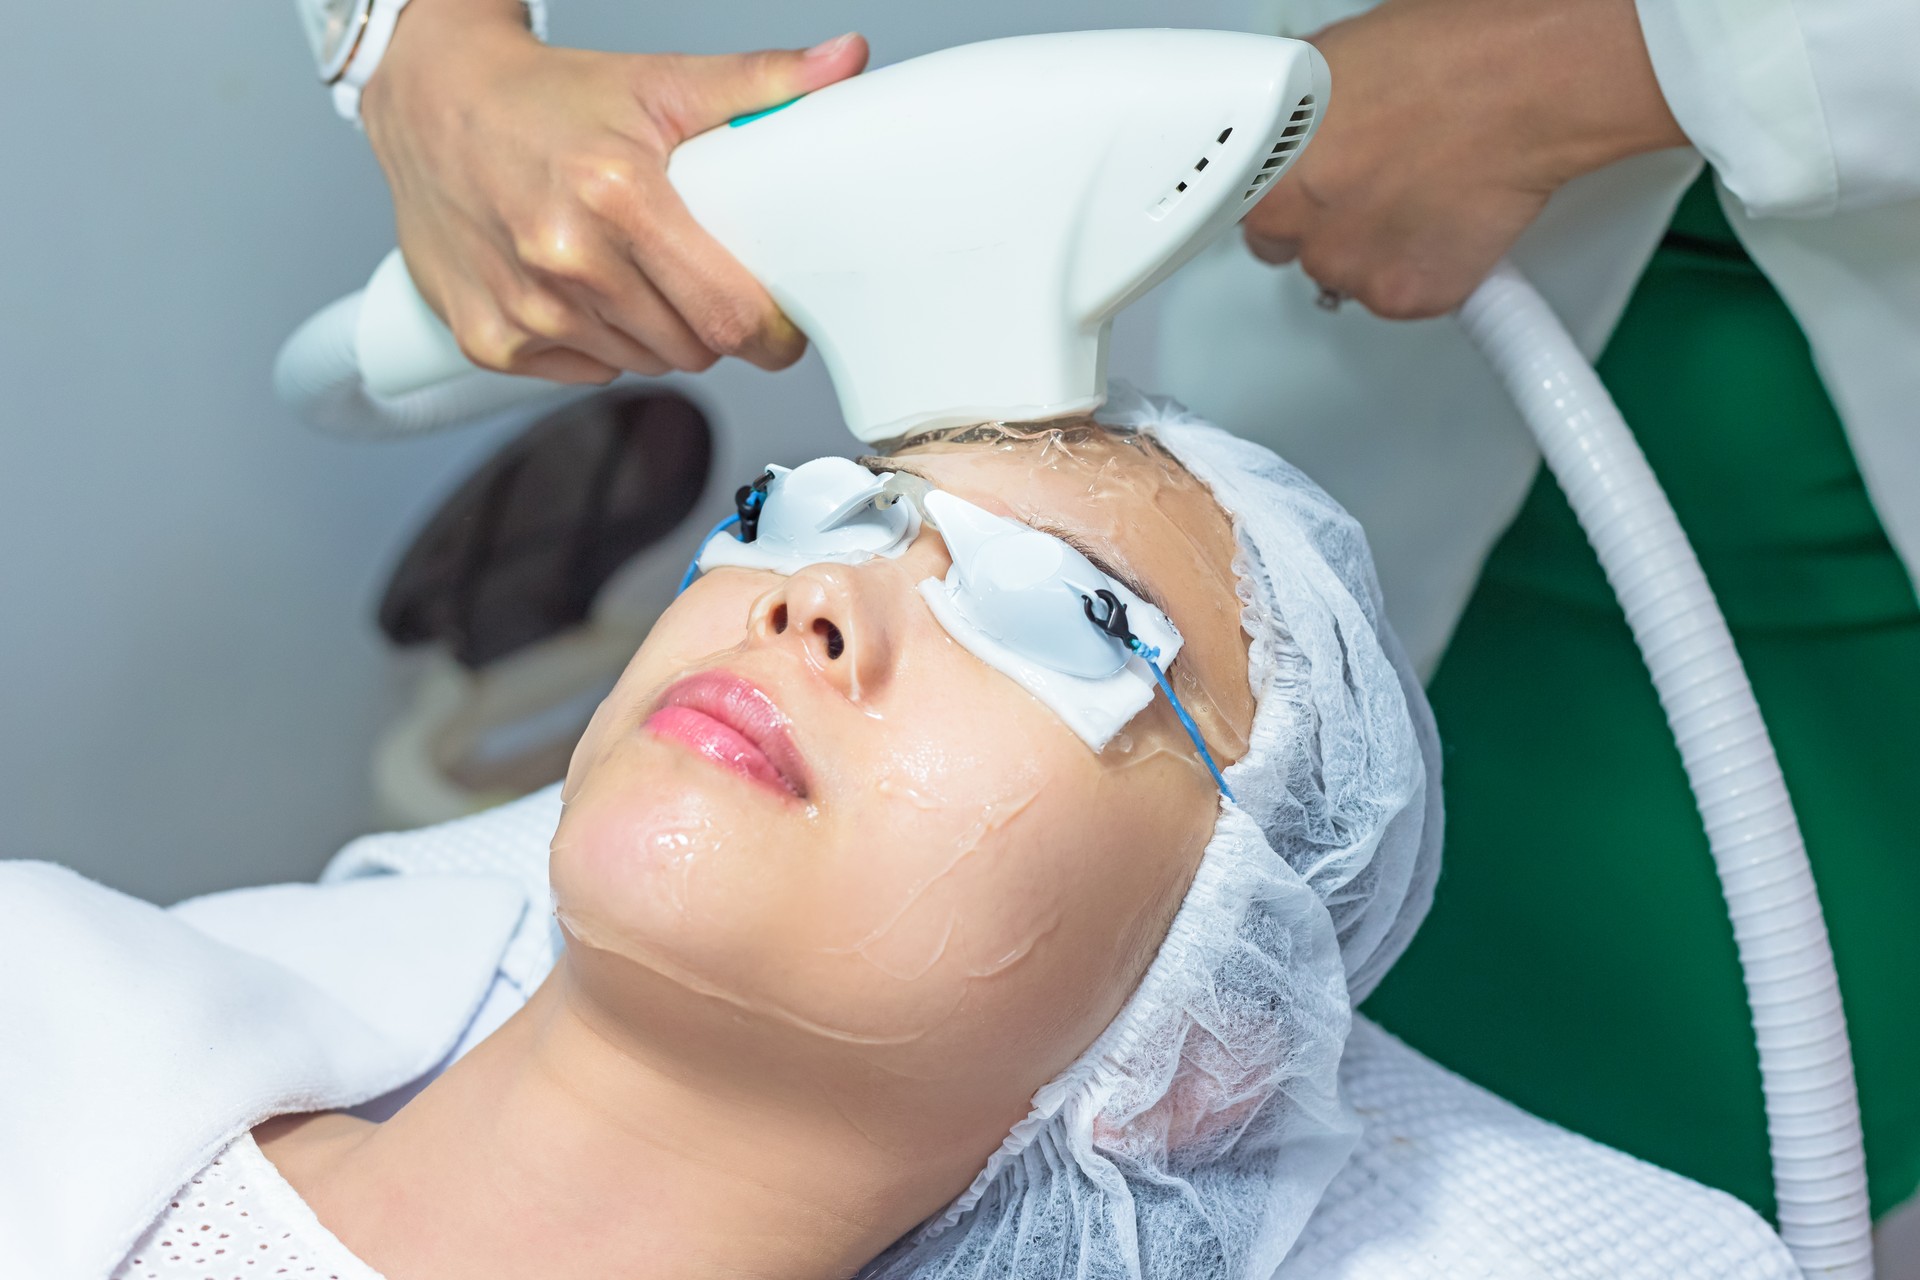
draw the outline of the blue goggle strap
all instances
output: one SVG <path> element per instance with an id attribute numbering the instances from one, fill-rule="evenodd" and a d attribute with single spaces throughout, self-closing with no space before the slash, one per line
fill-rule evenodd
<path id="1" fill-rule="evenodd" d="M 699 575 L 699 561 L 708 544 L 716 537 L 737 526 L 742 527 L 742 540 L 752 542 L 757 531 L 757 525 L 760 509 L 764 505 L 772 473 L 768 471 L 751 484 L 740 488 L 736 494 L 736 512 L 715 524 L 701 540 L 685 573 L 676 590 L 676 596 L 686 591 Z"/>
<path id="2" fill-rule="evenodd" d="M 1211 755 L 1196 724 L 1176 694 L 1159 663 L 1160 648 L 1143 643 L 1132 631 L 1128 623 L 1126 606 L 1111 590 L 1100 589 L 1093 596 L 1081 595 L 1087 619 L 1097 628 L 1119 640 L 1147 665 L 1223 795 L 1231 802 L 1237 800 Z M 1096 613 L 1096 597 L 1104 610 Z"/>
<path id="3" fill-rule="evenodd" d="M 1134 640 L 1128 645 L 1147 665 L 1167 697 L 1176 714 L 1223 795 L 1230 801 L 1238 802 L 1209 752 L 1195 723 L 1182 704 L 1158 663 L 1159 650 Z"/>
<path id="4" fill-rule="evenodd" d="M 687 590 L 699 575 L 699 564 L 700 558 L 706 547 L 713 539 L 742 522 L 738 513 L 728 516 L 713 526 L 701 540 L 687 569 L 676 590 L 676 596 Z"/>

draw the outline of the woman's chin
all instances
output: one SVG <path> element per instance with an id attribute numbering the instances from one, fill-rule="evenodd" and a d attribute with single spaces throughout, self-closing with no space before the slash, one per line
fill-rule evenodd
<path id="1" fill-rule="evenodd" d="M 765 812 L 742 806 L 733 786 L 711 785 L 708 767 L 689 761 L 684 769 L 645 770 L 621 779 L 589 775 L 567 807 L 553 841 L 550 874 L 558 921 L 574 941 L 690 977 L 710 974 L 714 983 L 791 940 L 785 936 L 796 927 L 790 905 L 802 894 L 794 881 L 810 863 L 793 832 L 782 831 L 777 801 Z"/>

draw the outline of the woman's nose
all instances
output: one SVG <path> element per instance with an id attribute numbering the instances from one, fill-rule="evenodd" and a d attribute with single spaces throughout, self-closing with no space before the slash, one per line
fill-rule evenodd
<path id="1" fill-rule="evenodd" d="M 891 664 L 887 622 L 869 602 L 856 571 L 840 565 L 809 566 L 784 579 L 780 586 L 756 603 L 749 631 L 758 643 L 797 648 L 814 669 L 853 701 L 877 692 L 885 683 Z"/>

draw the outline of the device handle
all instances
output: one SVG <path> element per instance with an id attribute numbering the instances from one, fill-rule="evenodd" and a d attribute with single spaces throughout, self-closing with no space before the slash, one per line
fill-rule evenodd
<path id="1" fill-rule="evenodd" d="M 274 363 L 275 394 L 309 425 L 334 434 L 373 438 L 408 436 L 481 419 L 515 406 L 544 399 L 554 404 L 598 389 L 483 371 L 465 359 L 451 333 L 423 301 L 395 249 L 382 263 L 366 289 L 343 297 L 309 318 L 283 345 Z"/>
<path id="2" fill-rule="evenodd" d="M 354 343 L 364 382 L 374 396 L 391 399 L 479 371 L 464 355 L 451 331 L 426 302 L 413 281 L 398 247 L 384 257 L 364 288 L 355 326 Z"/>
<path id="3" fill-rule="evenodd" d="M 412 281 L 398 248 L 385 256 L 365 289 L 337 300 L 304 323 L 281 348 L 274 367 L 275 394 L 309 424 L 331 433 L 361 437 L 407 436 L 481 419 L 515 406 L 544 399 L 554 404 L 598 389 L 483 371 L 465 358 L 451 332 L 426 303 Z"/>

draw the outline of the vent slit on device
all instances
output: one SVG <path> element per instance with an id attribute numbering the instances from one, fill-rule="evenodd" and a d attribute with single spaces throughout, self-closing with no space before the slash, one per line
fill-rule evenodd
<path id="1" fill-rule="evenodd" d="M 1187 175 L 1177 180 L 1171 190 L 1167 191 L 1149 211 L 1149 217 L 1156 221 L 1166 218 L 1209 169 L 1219 155 L 1220 151 L 1231 138 L 1234 132 L 1234 127 L 1226 127 L 1218 134 L 1214 142 L 1198 158 Z"/>
<path id="2" fill-rule="evenodd" d="M 1303 143 L 1312 126 L 1315 114 L 1315 98 L 1310 94 L 1304 96 L 1298 101 L 1260 168 L 1253 176 L 1243 194 L 1243 202 L 1252 200 L 1263 192 L 1271 181 L 1280 174 Z"/>

